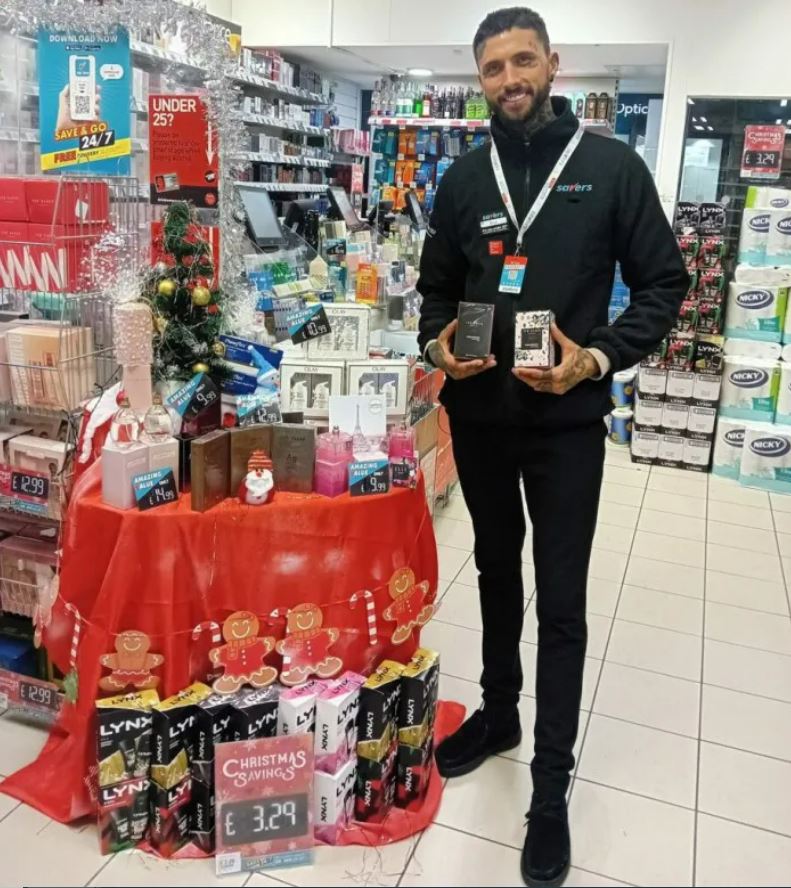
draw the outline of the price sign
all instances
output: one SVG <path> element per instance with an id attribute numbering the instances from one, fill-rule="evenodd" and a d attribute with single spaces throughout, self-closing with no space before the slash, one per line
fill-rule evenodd
<path id="1" fill-rule="evenodd" d="M 3 502 L 18 510 L 36 514 L 48 515 L 51 480 L 49 475 L 31 470 L 22 470 L 10 465 L 0 463 L 0 497 L 8 498 Z"/>
<path id="2" fill-rule="evenodd" d="M 204 373 L 199 373 L 167 399 L 167 403 L 182 416 L 185 421 L 190 421 L 195 419 L 219 400 L 220 394 L 213 380 Z"/>
<path id="3" fill-rule="evenodd" d="M 47 721 L 52 721 L 58 713 L 62 705 L 64 697 L 53 684 L 0 669 L 0 712 L 6 709 L 23 712 L 28 715 Z"/>
<path id="4" fill-rule="evenodd" d="M 178 501 L 178 490 L 172 469 L 164 468 L 132 477 L 135 497 L 139 510 L 143 511 Z"/>
<path id="5" fill-rule="evenodd" d="M 323 303 L 318 302 L 296 310 L 289 313 L 286 320 L 289 335 L 293 344 L 298 344 L 328 334 L 331 329 Z"/>
<path id="6" fill-rule="evenodd" d="M 780 178 L 786 134 L 784 125 L 747 125 L 745 129 L 745 135 L 740 176 L 744 178 L 751 178 L 772 180 Z"/>
<path id="7" fill-rule="evenodd" d="M 19 686 L 19 691 L 20 701 L 24 704 L 29 704 L 35 707 L 39 707 L 56 712 L 59 708 L 60 704 L 60 699 L 54 687 L 37 682 L 29 681 L 25 679 L 20 679 Z"/>
<path id="8" fill-rule="evenodd" d="M 390 478 L 389 465 L 387 459 L 374 459 L 370 460 L 355 461 L 349 464 L 349 488 L 351 496 L 359 496 L 388 493 L 390 485 Z"/>
<path id="9" fill-rule="evenodd" d="M 313 738 L 309 733 L 219 744 L 215 748 L 216 870 L 219 875 L 310 863 L 312 859 L 313 833 Z"/>
<path id="10" fill-rule="evenodd" d="M 253 394 L 239 396 L 237 407 L 237 419 L 240 427 L 264 423 L 271 424 L 283 422 L 279 398 L 266 395 Z"/>

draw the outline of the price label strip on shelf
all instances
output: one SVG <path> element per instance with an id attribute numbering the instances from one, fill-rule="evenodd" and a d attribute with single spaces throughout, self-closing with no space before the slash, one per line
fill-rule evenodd
<path id="1" fill-rule="evenodd" d="M 353 461 L 349 465 L 349 488 L 351 496 L 361 496 L 388 493 L 390 487 L 390 481 L 389 464 L 387 459 Z"/>
<path id="2" fill-rule="evenodd" d="M 331 328 L 323 303 L 315 303 L 288 313 L 286 321 L 289 335 L 293 344 L 300 344 L 325 335 L 329 333 Z"/>
<path id="3" fill-rule="evenodd" d="M 166 504 L 176 502 L 178 498 L 178 490 L 172 469 L 165 468 L 135 476 L 132 480 L 135 498 L 139 510 L 144 511 Z"/>
<path id="4" fill-rule="evenodd" d="M 64 698 L 54 684 L 27 676 L 23 676 L 0 668 L 0 711 L 20 712 L 48 722 L 54 720 L 61 708 Z"/>
<path id="5" fill-rule="evenodd" d="M 216 385 L 210 377 L 203 373 L 198 373 L 187 383 L 170 396 L 167 400 L 168 405 L 178 412 L 186 422 L 193 420 L 214 404 L 220 396 Z"/>
<path id="6" fill-rule="evenodd" d="M 46 516 L 49 512 L 49 503 L 51 484 L 51 479 L 49 475 L 31 470 L 23 470 L 7 464 L 0 463 L 0 500 L 3 505 L 19 511 Z"/>
<path id="7" fill-rule="evenodd" d="M 312 823 L 314 755 L 312 734 L 302 734 L 218 744 L 215 754 L 216 818 L 216 873 L 221 875 L 290 866 L 310 864 L 313 858 L 313 827 Z"/>

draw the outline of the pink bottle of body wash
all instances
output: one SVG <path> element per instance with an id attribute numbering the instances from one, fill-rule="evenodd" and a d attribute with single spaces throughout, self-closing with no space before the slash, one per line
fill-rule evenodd
<path id="1" fill-rule="evenodd" d="M 330 497 L 335 497 L 345 492 L 348 488 L 348 465 L 353 460 L 352 441 L 352 436 L 335 427 L 332 431 L 318 436 L 314 476 L 314 492 Z"/>

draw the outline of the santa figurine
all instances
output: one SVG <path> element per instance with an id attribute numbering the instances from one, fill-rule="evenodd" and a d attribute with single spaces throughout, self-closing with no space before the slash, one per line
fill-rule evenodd
<path id="1" fill-rule="evenodd" d="M 274 494 L 274 484 L 271 460 L 263 450 L 256 450 L 251 453 L 248 463 L 248 472 L 241 482 L 238 495 L 241 502 L 251 505 L 259 505 L 266 504 L 272 501 Z"/>

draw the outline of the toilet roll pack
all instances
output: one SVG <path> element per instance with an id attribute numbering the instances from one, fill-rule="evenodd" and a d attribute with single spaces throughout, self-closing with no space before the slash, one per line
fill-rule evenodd
<path id="1" fill-rule="evenodd" d="M 756 266 L 769 265 L 786 266 L 791 265 L 791 190 L 774 187 L 764 187 L 750 186 L 748 190 L 743 211 L 738 256 L 738 262 Z"/>
<path id="2" fill-rule="evenodd" d="M 742 484 L 782 493 L 791 493 L 791 426 L 768 424 L 751 424 L 745 428 L 739 479 Z"/>

